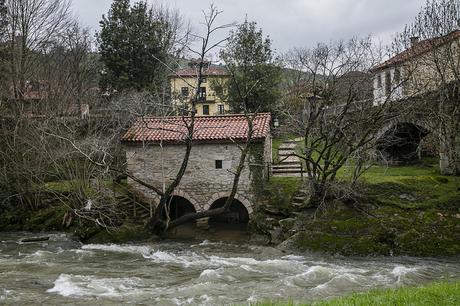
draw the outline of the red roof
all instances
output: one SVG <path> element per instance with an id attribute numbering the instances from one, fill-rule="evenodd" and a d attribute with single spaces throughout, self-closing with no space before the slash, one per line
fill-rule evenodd
<path id="1" fill-rule="evenodd" d="M 225 76 L 229 75 L 229 73 L 225 67 L 217 66 L 209 66 L 211 67 L 204 68 L 202 74 L 204 76 Z M 182 77 L 197 77 L 198 73 L 197 68 L 191 67 L 187 68 L 181 69 L 178 70 L 174 73 L 169 76 L 171 77 L 179 76 Z"/>
<path id="2" fill-rule="evenodd" d="M 456 30 L 446 35 L 439 37 L 424 40 L 417 43 L 412 46 L 406 50 L 400 53 L 386 61 L 372 68 L 371 71 L 375 71 L 379 70 L 402 63 L 410 59 L 423 54 L 435 48 L 459 38 L 460 38 L 460 30 Z"/>
<path id="3" fill-rule="evenodd" d="M 129 142 L 157 142 L 182 143 L 187 133 L 186 125 L 190 123 L 190 117 L 147 117 L 139 118 L 129 129 L 122 138 L 122 141 Z M 195 129 L 193 138 L 195 141 L 226 142 L 241 140 L 245 140 L 247 136 L 248 123 L 245 116 L 241 114 L 236 114 L 232 115 L 210 116 L 201 116 L 195 118 Z M 271 117 L 270 113 L 261 113 L 256 115 L 254 122 L 254 127 L 253 140 L 263 140 L 270 133 L 270 123 Z"/>

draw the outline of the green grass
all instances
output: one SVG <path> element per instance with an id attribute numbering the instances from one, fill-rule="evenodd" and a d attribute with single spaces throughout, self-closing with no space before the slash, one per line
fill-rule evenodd
<path id="1" fill-rule="evenodd" d="M 274 138 L 272 141 L 272 151 L 273 163 L 275 164 L 279 162 L 278 150 L 280 146 L 283 142 L 286 139 L 284 138 Z"/>
<path id="2" fill-rule="evenodd" d="M 439 305 L 448 306 L 460 305 L 460 282 L 449 283 L 444 282 L 442 283 L 435 283 L 421 287 L 406 287 L 395 289 L 375 290 L 365 293 L 358 293 L 340 298 L 333 299 L 304 304 L 295 304 L 291 302 L 267 302 L 254 304 L 258 306 L 286 306 L 295 305 L 328 306 L 386 306 L 390 305 L 437 306 Z"/>
<path id="3" fill-rule="evenodd" d="M 405 208 L 456 208 L 460 202 L 460 177 L 446 176 L 442 176 L 436 163 L 426 164 L 419 165 L 391 167 L 375 166 L 368 170 L 363 176 L 363 182 L 368 185 L 371 193 L 381 199 L 383 203 L 398 205 Z"/>
<path id="4" fill-rule="evenodd" d="M 391 167 L 375 166 L 365 173 L 356 188 L 359 195 L 358 200 L 362 211 L 346 205 L 341 205 L 339 201 L 334 202 L 314 220 L 305 220 L 305 225 L 293 241 L 293 245 L 300 250 L 310 250 L 335 254 L 362 256 L 376 254 L 384 255 L 439 256 L 454 256 L 460 254 L 460 177 L 441 176 L 435 163 L 425 164 L 419 165 Z M 280 190 L 269 194 L 271 205 L 289 211 L 291 206 L 290 199 L 300 184 L 300 178 L 284 178 L 276 177 L 271 179 L 270 190 Z"/>

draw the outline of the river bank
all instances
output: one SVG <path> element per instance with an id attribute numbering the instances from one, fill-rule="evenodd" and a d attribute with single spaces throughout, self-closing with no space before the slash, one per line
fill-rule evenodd
<path id="1" fill-rule="evenodd" d="M 293 202 L 303 187 L 301 178 L 272 178 L 263 191 L 264 196 L 256 209 L 249 226 L 250 243 L 274 246 L 286 252 L 301 253 L 311 251 L 348 256 L 393 256 L 397 255 L 434 257 L 441 256 L 458 256 L 460 252 L 460 177 L 439 176 L 436 165 L 428 163 L 423 165 L 392 167 L 388 168 L 374 167 L 367 172 L 358 188 L 359 206 L 334 199 L 328 203 L 326 209 L 318 210 Z M 85 243 L 127 243 L 154 239 L 141 222 L 126 220 L 118 227 L 107 230 L 90 221 L 75 219 L 68 225 L 63 220 L 70 207 L 60 201 L 48 202 L 34 211 L 18 205 L 0 213 L 0 231 L 61 231 L 69 233 Z M 197 239 L 219 240 L 219 235 L 210 231 L 198 231 Z M 340 173 L 344 178 L 347 173 Z"/>
<path id="2" fill-rule="evenodd" d="M 269 241 L 284 250 L 305 251 L 309 250 L 349 256 L 353 255 L 366 256 L 370 255 L 447 256 L 458 256 L 460 252 L 460 177 L 440 176 L 435 164 L 429 163 L 423 165 L 392 167 L 372 167 L 364 176 L 360 184 L 355 187 L 357 196 L 355 201 L 350 203 L 336 198 L 328 201 L 322 209 L 309 208 L 307 196 L 304 204 L 295 200 L 304 193 L 301 178 L 273 177 L 267 189 L 265 205 L 254 215 L 253 229 L 265 237 Z M 348 173 L 341 173 L 341 178 L 345 177 Z"/>
<path id="3" fill-rule="evenodd" d="M 444 282 L 442 283 L 435 283 L 419 287 L 409 287 L 393 289 L 379 290 L 375 290 L 365 293 L 357 293 L 349 296 L 306 304 L 298 304 L 298 306 L 334 306 L 338 305 L 347 306 L 366 306 L 371 305 L 376 306 L 399 305 L 417 305 L 434 306 L 438 305 L 449 306 L 455 306 L 460 304 L 460 282 Z M 292 306 L 292 303 L 278 303 L 266 302 L 257 304 L 254 306 Z"/>

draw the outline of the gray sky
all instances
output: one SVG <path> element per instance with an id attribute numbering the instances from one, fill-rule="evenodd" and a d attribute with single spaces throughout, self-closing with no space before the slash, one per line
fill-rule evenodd
<path id="1" fill-rule="evenodd" d="M 242 22 L 247 14 L 249 20 L 255 20 L 263 30 L 265 35 L 269 35 L 273 41 L 274 48 L 279 52 L 283 52 L 295 47 L 306 47 L 314 45 L 318 42 L 325 42 L 370 34 L 385 43 L 389 41 L 394 33 L 403 29 L 404 25 L 412 20 L 425 2 L 425 0 L 213 0 L 163 0 L 162 3 L 174 8 L 178 8 L 183 16 L 189 19 L 196 30 L 202 18 L 202 10 L 208 8 L 211 2 L 215 3 L 219 10 L 224 11 L 219 20 L 223 23 L 235 21 Z M 102 15 L 108 12 L 112 0 L 73 0 L 74 12 L 83 24 L 90 27 L 95 31 L 99 29 L 99 21 Z M 147 0 L 152 4 L 154 0 Z"/>

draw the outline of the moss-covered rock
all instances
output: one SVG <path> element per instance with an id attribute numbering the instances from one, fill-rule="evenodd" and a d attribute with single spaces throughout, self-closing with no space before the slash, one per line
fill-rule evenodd
<path id="1" fill-rule="evenodd" d="M 125 243 L 143 241 L 155 238 L 154 237 L 153 234 L 148 231 L 145 226 L 141 225 L 131 224 L 125 224 L 117 228 L 111 229 L 103 229 L 101 228 L 91 236 L 84 239 L 84 243 Z"/>

